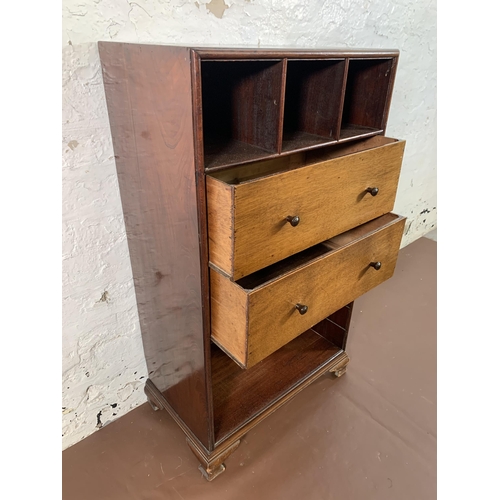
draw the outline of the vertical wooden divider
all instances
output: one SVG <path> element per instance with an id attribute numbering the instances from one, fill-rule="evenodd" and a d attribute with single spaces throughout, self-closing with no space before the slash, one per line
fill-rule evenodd
<path id="1" fill-rule="evenodd" d="M 344 103 L 346 91 L 348 73 L 349 69 L 349 65 L 350 59 L 346 57 L 344 68 L 344 74 L 342 87 L 340 103 L 338 120 L 334 138 L 339 141 L 340 137 L 340 133 L 342 125 L 342 119 L 344 108 Z"/>
<path id="2" fill-rule="evenodd" d="M 278 136 L 277 151 L 280 155 L 282 151 L 283 137 L 284 115 L 285 97 L 286 87 L 287 67 L 288 59 L 284 58 L 282 61 L 282 68 L 281 91 L 280 100 L 279 104 L 278 123 Z"/>
<path id="3" fill-rule="evenodd" d="M 399 56 L 396 56 L 392 58 L 391 72 L 390 79 L 387 91 L 385 107 L 383 116 L 382 123 L 383 134 L 385 135 L 388 118 L 389 111 L 392 99 L 393 90 L 394 86 Z"/>

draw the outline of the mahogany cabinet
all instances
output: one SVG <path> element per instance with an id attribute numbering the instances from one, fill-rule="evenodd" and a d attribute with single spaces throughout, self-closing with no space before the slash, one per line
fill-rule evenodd
<path id="1" fill-rule="evenodd" d="M 349 360 L 345 350 L 354 299 L 393 276 L 405 219 L 392 213 L 404 151 L 404 141 L 384 137 L 398 58 L 398 50 L 253 50 L 145 45 L 100 42 L 99 50 L 145 355 L 149 373 L 145 391 L 154 409 L 165 409 L 181 427 L 206 479 L 211 480 L 225 470 L 224 462 L 247 431 L 327 371 L 342 376 Z"/>

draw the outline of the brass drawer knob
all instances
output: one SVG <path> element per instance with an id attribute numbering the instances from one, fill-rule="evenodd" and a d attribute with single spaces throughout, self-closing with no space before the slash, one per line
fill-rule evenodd
<path id="1" fill-rule="evenodd" d="M 369 193 L 373 196 L 376 196 L 378 194 L 379 190 L 379 188 L 375 187 L 368 187 L 365 191 Z"/>
<path id="2" fill-rule="evenodd" d="M 378 262 L 371 262 L 369 265 L 374 268 L 374 269 L 378 271 L 378 269 L 379 271 L 382 265 L 381 262 L 377 261 Z"/>
<path id="3" fill-rule="evenodd" d="M 286 219 L 286 221 L 290 223 L 292 227 L 296 227 L 299 223 L 300 221 L 300 217 L 298 216 L 288 216 Z"/>
<path id="4" fill-rule="evenodd" d="M 306 313 L 308 310 L 308 306 L 306 305 L 300 304 L 296 304 L 296 308 L 299 312 L 302 315 L 306 314 Z"/>

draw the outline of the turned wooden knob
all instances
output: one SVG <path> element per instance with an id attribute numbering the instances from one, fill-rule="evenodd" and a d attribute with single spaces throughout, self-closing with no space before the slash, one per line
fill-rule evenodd
<path id="1" fill-rule="evenodd" d="M 299 312 L 302 315 L 306 314 L 306 313 L 308 310 L 308 306 L 306 305 L 300 304 L 296 304 L 296 308 Z"/>
<path id="2" fill-rule="evenodd" d="M 378 271 L 378 269 L 379 271 L 382 265 L 381 262 L 377 261 L 378 262 L 371 262 L 369 265 L 374 268 L 374 269 Z"/>
<path id="3" fill-rule="evenodd" d="M 369 193 L 373 196 L 376 196 L 378 194 L 379 190 L 379 188 L 375 187 L 370 187 L 365 190 L 365 191 Z"/>
<path id="4" fill-rule="evenodd" d="M 300 217 L 298 216 L 288 216 L 285 220 L 291 224 L 291 226 L 295 227 L 299 224 L 300 220 Z"/>

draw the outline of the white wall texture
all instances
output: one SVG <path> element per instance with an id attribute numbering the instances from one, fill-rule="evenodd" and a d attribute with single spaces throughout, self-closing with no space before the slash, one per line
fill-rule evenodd
<path id="1" fill-rule="evenodd" d="M 63 282 L 63 448 L 70 446 L 145 401 L 142 389 L 147 373 L 142 347 L 130 265 L 122 214 L 96 42 L 102 40 L 187 45 L 199 44 L 221 46 L 290 46 L 306 48 L 326 47 L 397 48 L 401 53 L 388 126 L 387 135 L 407 140 L 395 211 L 408 217 L 403 247 L 436 227 L 436 0 L 340 0 L 336 1 L 308 0 L 63 0 Z"/>

